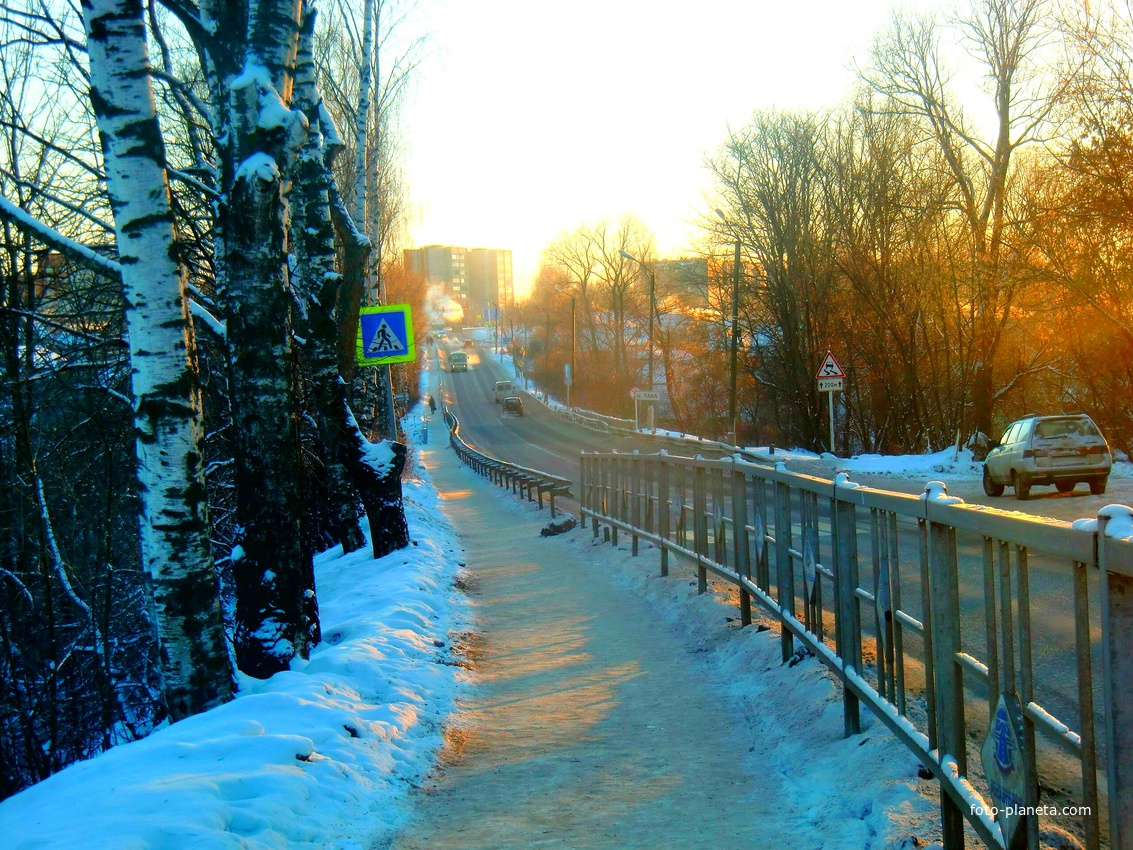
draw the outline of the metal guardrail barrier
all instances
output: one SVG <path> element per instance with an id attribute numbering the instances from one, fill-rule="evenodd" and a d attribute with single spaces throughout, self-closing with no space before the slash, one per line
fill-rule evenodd
<path id="1" fill-rule="evenodd" d="M 620 419 L 591 411 L 549 404 L 537 395 L 530 395 L 534 399 L 541 402 L 547 409 L 568 421 L 598 433 L 631 435 L 652 440 L 658 445 L 659 450 L 672 450 L 680 452 L 711 452 L 726 456 L 738 454 L 746 460 L 754 462 L 776 463 L 774 453 L 755 452 L 721 441 L 689 434 L 658 433 L 657 429 L 647 430 L 635 430 L 633 420 Z"/>
<path id="2" fill-rule="evenodd" d="M 661 575 L 668 574 L 670 553 L 684 557 L 696 567 L 699 592 L 706 592 L 708 571 L 739 587 L 741 624 L 750 625 L 753 601 L 780 624 L 783 662 L 794 654 L 796 641 L 814 653 L 842 682 L 845 735 L 858 734 L 863 702 L 940 781 L 944 847 L 963 848 L 966 822 L 989 848 L 1039 847 L 1039 815 L 1052 815 L 1040 800 L 1039 768 L 1071 774 L 1072 788 L 1044 788 L 1046 796 L 1085 808 L 1086 814 L 1059 807 L 1056 824 L 1072 826 L 1089 848 L 1133 849 L 1133 532 L 1133 511 L 1116 505 L 1102 510 L 1097 522 L 1065 524 L 964 504 L 935 482 L 919 497 L 860 487 L 841 474 L 832 482 L 731 458 L 713 460 L 656 454 L 581 453 L 581 521 L 590 516 L 595 538 L 603 525 L 616 546 L 619 531 L 631 536 L 634 555 L 642 538 L 660 549 Z M 1072 669 L 1069 698 L 1046 678 L 1045 640 L 1060 629 L 1066 634 L 1065 660 Z M 979 740 L 988 737 L 969 762 L 969 733 Z M 1056 616 L 1032 615 L 1050 600 Z M 1100 688 L 1101 717 L 1095 710 L 1095 692 Z M 1099 607 L 1090 621 L 1091 596 Z"/>
<path id="3" fill-rule="evenodd" d="M 450 443 L 458 456 L 476 472 L 486 477 L 499 486 L 511 489 L 516 494 L 538 503 L 539 508 L 543 509 L 543 497 L 546 493 L 549 498 L 550 513 L 552 520 L 556 515 L 555 496 L 572 496 L 570 490 L 573 482 L 569 479 L 493 458 L 468 446 L 459 435 L 460 426 L 458 418 L 445 406 L 444 419 L 450 430 Z"/>

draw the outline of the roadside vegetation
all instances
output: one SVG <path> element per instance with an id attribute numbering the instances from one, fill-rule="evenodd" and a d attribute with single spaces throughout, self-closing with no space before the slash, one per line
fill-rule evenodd
<path id="1" fill-rule="evenodd" d="M 618 252 L 625 248 L 657 272 L 656 358 L 663 363 L 673 427 L 715 437 L 727 432 L 733 245 L 740 242 L 738 409 L 743 442 L 829 449 L 826 403 L 813 378 L 828 349 L 847 372 L 846 393 L 837 395 L 835 450 L 839 452 L 932 452 L 982 433 L 995 438 L 1006 423 L 1026 413 L 1087 412 L 1117 450 L 1133 450 L 1133 268 L 1130 264 L 1133 128 L 1133 7 L 1122 1 L 1105 4 L 1061 4 L 1044 0 L 975 0 L 950 20 L 898 15 L 859 68 L 859 85 L 842 106 L 824 113 L 765 109 L 731 132 L 705 164 L 715 183 L 703 216 L 704 242 L 684 277 L 678 266 L 657 256 L 650 231 L 635 218 L 586 224 L 551 241 L 527 311 L 533 372 L 559 397 L 564 397 L 562 364 L 570 360 L 572 300 L 576 311 L 574 403 L 623 417 L 632 411 L 630 388 L 647 386 L 648 276 L 627 265 Z"/>

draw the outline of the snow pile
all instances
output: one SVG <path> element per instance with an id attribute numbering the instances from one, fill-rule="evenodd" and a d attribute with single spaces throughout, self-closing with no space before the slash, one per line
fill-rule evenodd
<path id="1" fill-rule="evenodd" d="M 838 467 L 852 473 L 885 473 L 916 479 L 939 473 L 948 474 L 950 478 L 981 478 L 983 465 L 974 460 L 970 449 L 962 449 L 958 452 L 950 448 L 943 451 L 921 455 L 893 455 L 867 454 L 855 456 L 849 459 L 837 459 Z"/>
<path id="2" fill-rule="evenodd" d="M 463 627 L 463 597 L 453 589 L 459 549 L 452 530 L 440 514 L 436 492 L 424 477 L 404 482 L 406 512 L 414 543 L 376 562 L 367 548 L 343 557 L 339 546 L 317 558 L 316 573 L 324 639 L 307 661 L 297 660 L 289 670 L 264 681 L 241 677 L 239 696 L 228 704 L 157 731 L 149 737 L 75 765 L 0 804 L 0 830 L 6 850 L 164 848 L 359 848 L 373 846 L 404 822 L 402 806 L 407 789 L 422 782 L 442 741 L 442 728 L 459 686 L 449 655 L 449 633 Z"/>

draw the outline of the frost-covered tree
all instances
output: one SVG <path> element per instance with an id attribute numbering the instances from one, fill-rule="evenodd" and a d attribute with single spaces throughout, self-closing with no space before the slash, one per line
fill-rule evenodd
<path id="1" fill-rule="evenodd" d="M 83 0 L 91 73 L 91 98 L 98 121 L 117 236 L 117 248 L 126 302 L 137 447 L 137 474 L 140 499 L 142 560 L 152 581 L 167 706 L 173 720 L 195 713 L 227 700 L 232 692 L 232 673 L 224 635 L 217 578 L 212 563 L 200 443 L 202 434 L 191 325 L 184 274 L 176 256 L 176 243 L 164 157 L 164 146 L 152 96 L 141 0 Z"/>

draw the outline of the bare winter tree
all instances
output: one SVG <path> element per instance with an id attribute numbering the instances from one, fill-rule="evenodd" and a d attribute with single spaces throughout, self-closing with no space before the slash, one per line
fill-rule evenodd
<path id="1" fill-rule="evenodd" d="M 924 133 L 938 148 L 953 185 L 952 200 L 966 229 L 967 255 L 957 273 L 967 284 L 957 289 L 955 308 L 966 316 L 958 343 L 960 383 L 971 394 L 962 401 L 966 425 L 989 433 L 996 402 L 1015 379 L 1014 375 L 995 376 L 997 357 L 1018 291 L 1019 276 L 1009 238 L 1008 208 L 1013 160 L 1019 149 L 1044 137 L 1058 88 L 1066 83 L 1043 72 L 1041 62 L 1049 46 L 1052 32 L 1049 0 L 980 0 L 958 24 L 966 48 L 979 64 L 996 117 L 992 137 L 984 140 L 967 117 L 950 82 L 940 44 L 942 28 L 934 19 L 896 17 L 890 30 L 874 44 L 872 67 L 863 74 L 868 84 L 887 100 L 891 110 L 918 118 Z"/>
<path id="2" fill-rule="evenodd" d="M 748 328 L 755 343 L 751 365 L 759 388 L 773 399 L 777 430 L 785 439 L 815 448 L 824 445 L 821 413 L 812 377 L 823 352 L 831 343 L 831 317 L 838 283 L 833 269 L 832 234 L 823 212 L 823 167 L 824 126 L 819 116 L 811 114 L 757 113 L 749 127 L 732 133 L 721 154 L 710 163 L 718 183 L 726 219 L 747 250 L 759 286 L 751 293 L 761 302 L 759 309 L 744 311 L 761 323 Z"/>

